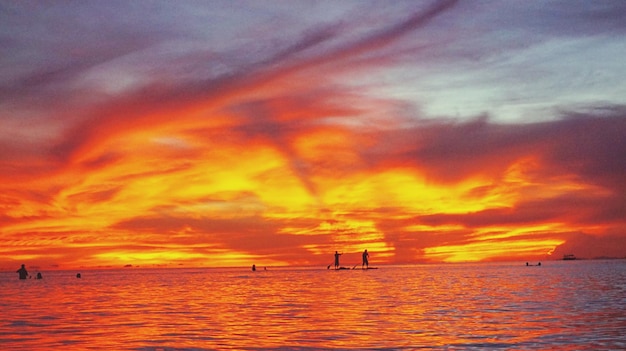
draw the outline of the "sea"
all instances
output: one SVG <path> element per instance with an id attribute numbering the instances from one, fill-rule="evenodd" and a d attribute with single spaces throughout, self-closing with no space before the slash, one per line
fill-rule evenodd
<path id="1" fill-rule="evenodd" d="M 366 270 L 358 269 L 335 270 L 325 267 L 258 267 L 255 273 L 249 268 L 127 268 L 99 270 L 42 271 L 43 279 L 18 280 L 16 272 L 0 272 L 0 350 L 133 350 L 137 351 L 240 350 L 626 350 L 626 260 L 543 261 L 541 266 L 527 266 L 524 262 L 403 265 Z"/>

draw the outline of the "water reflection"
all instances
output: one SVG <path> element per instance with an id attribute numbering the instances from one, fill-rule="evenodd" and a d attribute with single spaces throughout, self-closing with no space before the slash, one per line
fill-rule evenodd
<path id="1" fill-rule="evenodd" d="M 626 318 L 623 312 L 626 305 L 626 266 L 624 261 L 546 262 L 542 267 L 526 267 L 522 264 L 474 264 L 385 267 L 376 271 L 328 271 L 324 269 L 276 269 L 268 271 L 192 269 L 84 271 L 82 279 L 76 279 L 70 272 L 47 272 L 44 280 L 16 281 L 14 273 L 1 275 L 1 293 L 0 342 L 5 350 L 87 349 L 146 350 L 167 349 L 287 349 L 292 348 L 393 349 L 436 348 L 589 349 L 619 349 L 625 347 Z"/>

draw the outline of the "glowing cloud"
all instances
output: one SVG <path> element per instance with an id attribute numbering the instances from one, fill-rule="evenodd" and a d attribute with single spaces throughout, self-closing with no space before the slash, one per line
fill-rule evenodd
<path id="1" fill-rule="evenodd" d="M 4 4 L 0 16 L 4 54 L 0 59 L 0 266 L 9 270 L 22 262 L 43 267 L 151 265 L 327 265 L 334 250 L 343 251 L 346 264 L 358 264 L 360 252 L 367 248 L 374 263 L 548 259 L 572 253 L 587 257 L 624 257 L 626 185 L 626 77 L 623 21 L 614 20 L 626 12 L 624 4 L 578 2 L 564 9 L 559 4 L 504 2 L 484 3 L 450 1 L 375 3 L 244 3 L 236 9 L 219 3 L 159 3 L 159 11 L 141 0 L 133 5 L 100 3 L 31 5 L 22 3 Z"/>

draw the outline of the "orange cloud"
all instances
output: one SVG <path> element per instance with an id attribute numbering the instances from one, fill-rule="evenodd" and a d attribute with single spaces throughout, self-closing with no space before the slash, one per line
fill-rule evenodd
<path id="1" fill-rule="evenodd" d="M 334 250 L 344 251 L 344 263 L 357 264 L 361 250 L 368 249 L 375 263 L 546 259 L 570 250 L 590 256 L 626 256 L 625 252 L 610 245 L 624 241 L 624 222 L 626 110 L 615 104 L 599 110 L 565 112 L 547 121 L 499 123 L 487 115 L 469 118 L 434 117 L 426 115 L 412 101 L 377 94 L 386 88 L 382 78 L 362 74 L 404 70 L 395 54 L 421 51 L 421 45 L 407 45 L 406 38 L 455 8 L 456 1 L 443 1 L 387 26 L 363 33 L 339 24 L 323 25 L 291 38 L 291 44 L 237 61 L 237 49 L 220 55 L 203 52 L 181 53 L 187 63 L 178 69 L 199 74 L 173 74 L 158 63 L 145 78 L 130 67 L 120 67 L 136 73 L 123 82 L 84 83 L 134 51 L 126 48 L 41 77 L 26 79 L 20 85 L 25 97 L 45 99 L 49 109 L 31 107 L 21 99 L 13 103 L 20 117 L 34 115 L 29 124 L 3 121 L 0 142 L 0 233 L 3 243 L 0 267 L 11 268 L 22 261 L 45 267 L 140 265 L 327 265 Z M 202 68 L 231 60 L 235 62 L 225 74 L 206 73 Z M 239 50 L 252 53 L 250 42 Z M 47 87 L 65 87 L 51 93 Z"/>

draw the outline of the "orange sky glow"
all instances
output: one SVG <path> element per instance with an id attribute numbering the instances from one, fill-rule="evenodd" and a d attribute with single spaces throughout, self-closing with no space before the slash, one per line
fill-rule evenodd
<path id="1" fill-rule="evenodd" d="M 177 35 L 149 38 L 150 30 L 129 39 L 122 35 L 105 44 L 72 43 L 78 32 L 62 38 L 49 34 L 32 55 L 51 55 L 44 64 L 35 59 L 17 64 L 26 46 L 14 45 L 13 71 L 3 69 L 0 129 L 0 269 L 15 269 L 22 263 L 42 269 L 83 267 L 226 266 L 329 265 L 335 250 L 343 252 L 342 265 L 360 264 L 360 253 L 368 248 L 372 264 L 558 259 L 570 253 L 583 257 L 626 257 L 626 100 L 608 96 L 599 107 L 592 84 L 570 93 L 571 103 L 549 98 L 515 95 L 466 100 L 446 95 L 465 84 L 470 95 L 488 86 L 504 91 L 520 83 L 494 81 L 484 75 L 499 55 L 475 43 L 468 49 L 484 52 L 484 66 L 473 67 L 460 52 L 465 31 L 453 24 L 464 7 L 452 0 L 406 12 L 404 8 L 385 13 L 385 22 L 364 14 L 368 29 L 356 21 L 335 19 L 303 24 L 291 36 L 277 29 L 269 18 L 260 18 L 222 38 Z M 564 83 L 560 71 L 535 81 L 513 66 L 507 71 L 534 92 Z M 436 108 L 432 91 L 419 91 L 436 85 L 447 103 Z M 291 18 L 300 12 L 282 8 L 273 14 Z M 95 27 L 86 35 L 109 34 L 111 27 Z M 268 44 L 255 47 L 259 30 Z M 446 66 L 465 68 L 445 76 Z M 518 109 L 508 115 L 501 106 L 508 104 Z M 16 44 L 28 39 L 16 35 Z"/>

